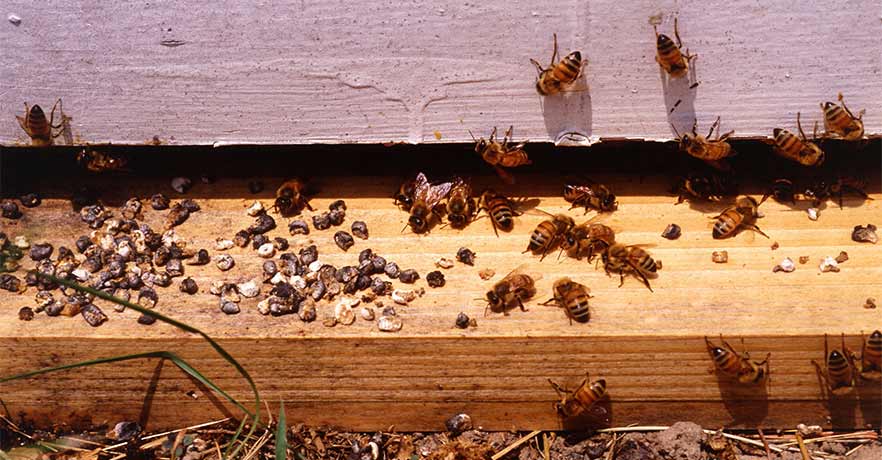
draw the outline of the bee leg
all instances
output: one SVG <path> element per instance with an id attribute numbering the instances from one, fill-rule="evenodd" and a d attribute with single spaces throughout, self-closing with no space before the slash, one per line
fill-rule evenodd
<path id="1" fill-rule="evenodd" d="M 556 33 L 554 33 L 553 36 L 553 53 L 551 59 L 550 67 L 553 67 L 557 59 L 558 51 L 558 45 Z"/>
<path id="2" fill-rule="evenodd" d="M 55 128 L 56 129 L 60 128 L 64 126 L 64 119 L 63 108 L 61 104 L 61 98 L 58 98 L 52 108 L 50 112 L 50 119 L 49 123 L 51 128 Z M 56 108 L 59 108 L 62 120 L 58 126 L 53 124 L 54 119 L 54 115 Z"/>
<path id="3" fill-rule="evenodd" d="M 801 113 L 797 111 L 797 121 L 798 131 L 803 141 L 807 141 L 805 134 L 801 126 Z"/>
<path id="4" fill-rule="evenodd" d="M 314 211 L 314 208 L 310 205 L 308 200 L 304 199 L 303 200 L 303 204 L 308 210 L 313 211 Z"/>
<path id="5" fill-rule="evenodd" d="M 562 397 L 570 392 L 553 381 L 549 378 L 548 379 L 548 380 L 551 385 L 555 390 L 560 398 L 561 397 Z"/>
<path id="6" fill-rule="evenodd" d="M 693 124 L 692 128 L 692 132 L 694 135 L 698 135 L 697 130 L 697 118 L 695 118 Z"/>
<path id="7" fill-rule="evenodd" d="M 556 300 L 554 297 L 550 299 L 549 300 L 542 303 L 539 305 L 544 305 L 546 306 L 553 302 L 556 302 Z"/>
<path id="8" fill-rule="evenodd" d="M 639 270 L 635 270 L 635 271 L 649 290 L 652 292 L 654 292 L 650 285 L 650 284 L 646 276 Z"/>
<path id="9" fill-rule="evenodd" d="M 682 42 L 679 35 L 678 26 L 678 17 L 674 17 L 674 29 L 675 37 L 677 40 L 677 44 L 678 48 L 682 47 Z"/>
<path id="10" fill-rule="evenodd" d="M 816 361 L 812 359 L 812 364 L 815 366 L 816 372 L 824 397 L 829 397 L 829 392 L 832 388 L 825 372 L 821 365 Z"/>
<path id="11" fill-rule="evenodd" d="M 527 310 L 523 304 L 520 298 L 517 298 L 519 307 L 522 311 L 527 311 Z"/>
<path id="12" fill-rule="evenodd" d="M 759 229 L 759 227 L 754 224 L 745 224 L 745 227 L 755 231 L 760 234 L 767 238 L 769 238 L 769 236 Z"/>
<path id="13" fill-rule="evenodd" d="M 722 117 L 718 116 L 715 122 L 711 125 L 707 138 L 710 139 L 713 133 L 714 129 L 717 129 L 718 134 L 719 132 L 719 126 L 721 118 Z"/>

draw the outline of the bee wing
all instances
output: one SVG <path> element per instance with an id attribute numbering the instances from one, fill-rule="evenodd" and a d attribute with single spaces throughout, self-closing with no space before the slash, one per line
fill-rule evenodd
<path id="1" fill-rule="evenodd" d="M 427 206 L 431 208 L 438 204 L 442 200 L 448 196 L 454 184 L 451 182 L 446 182 L 444 183 L 438 184 L 426 187 L 425 202 Z"/>
<path id="2" fill-rule="evenodd" d="M 523 213 L 525 214 L 537 216 L 550 217 L 554 217 L 554 214 L 548 212 L 538 208 L 533 208 L 524 210 Z"/>
<path id="3" fill-rule="evenodd" d="M 526 275 L 531 277 L 534 281 L 534 282 L 542 279 L 542 274 L 533 272 L 527 271 L 528 264 L 525 263 L 518 266 L 506 275 L 503 279 L 506 279 L 514 275 Z"/>
<path id="4" fill-rule="evenodd" d="M 519 213 L 526 213 L 531 211 L 535 209 L 539 204 L 541 200 L 537 198 L 526 198 L 522 197 L 515 200 L 510 200 L 513 210 Z"/>

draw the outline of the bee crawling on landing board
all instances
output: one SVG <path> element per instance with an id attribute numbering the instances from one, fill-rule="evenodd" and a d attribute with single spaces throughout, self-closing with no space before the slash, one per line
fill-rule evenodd
<path id="1" fill-rule="evenodd" d="M 698 56 L 682 50 L 682 42 L 679 35 L 678 26 L 678 19 L 674 18 L 674 31 L 676 43 L 665 34 L 659 34 L 657 30 L 657 25 L 653 24 L 656 36 L 657 46 L 657 53 L 656 60 L 661 67 L 671 78 L 677 78 L 687 75 L 689 68 L 689 61 Z"/>
<path id="2" fill-rule="evenodd" d="M 590 320 L 589 299 L 591 298 L 590 291 L 587 287 L 580 283 L 572 281 L 570 278 L 565 277 L 557 280 L 553 286 L 553 298 L 543 303 L 543 305 L 554 303 L 559 307 L 564 309 L 571 325 L 575 319 L 576 322 L 586 323 Z"/>
<path id="3" fill-rule="evenodd" d="M 620 274 L 620 287 L 624 284 L 624 278 L 626 273 L 632 273 L 639 278 L 650 291 L 654 293 L 647 278 L 657 274 L 657 271 L 661 269 L 661 261 L 653 259 L 649 253 L 643 248 L 648 245 L 627 245 L 616 243 L 605 250 L 601 255 L 602 260 L 606 274 L 609 276 L 611 272 Z"/>
<path id="4" fill-rule="evenodd" d="M 494 127 L 488 141 L 483 138 L 476 139 L 470 130 L 469 132 L 476 144 L 475 151 L 480 154 L 483 160 L 492 166 L 500 177 L 507 183 L 514 183 L 514 178 L 505 168 L 512 168 L 531 164 L 527 153 L 523 148 L 528 141 L 525 141 L 515 145 L 511 145 L 512 139 L 513 126 L 509 127 L 500 143 L 496 138 L 498 128 Z"/>
<path id="5" fill-rule="evenodd" d="M 705 335 L 706 348 L 715 366 L 711 369 L 718 371 L 727 376 L 735 379 L 742 384 L 757 384 L 769 378 L 770 371 L 769 364 L 770 352 L 762 362 L 751 361 L 749 353 L 745 351 L 741 353 L 738 352 L 727 342 L 720 336 L 722 347 L 715 346 Z"/>
<path id="6" fill-rule="evenodd" d="M 586 377 L 575 391 L 570 391 L 562 387 L 550 379 L 548 381 L 557 393 L 561 400 L 553 404 L 553 406 L 560 417 L 565 418 L 577 417 L 585 413 L 596 403 L 607 395 L 606 381 L 602 379 L 591 381 L 590 376 L 586 371 Z"/>
<path id="7" fill-rule="evenodd" d="M 515 307 L 519 307 L 522 311 L 526 311 L 523 302 L 535 296 L 536 292 L 535 282 L 542 277 L 538 275 L 532 276 L 524 272 L 521 266 L 512 271 L 499 281 L 495 283 L 491 289 L 486 294 L 486 299 L 488 303 L 485 315 L 486 316 L 488 310 L 501 313 L 508 315 L 508 310 Z"/>
<path id="8" fill-rule="evenodd" d="M 805 166 L 811 166 L 816 167 L 822 165 L 825 159 L 825 153 L 817 144 L 807 139 L 801 125 L 800 113 L 798 111 L 797 116 L 798 133 L 800 137 L 785 129 L 777 128 L 773 129 L 773 137 L 774 149 L 780 156 L 797 162 Z M 813 140 L 817 138 L 817 131 L 818 125 L 816 121 L 814 127 Z"/>
<path id="9" fill-rule="evenodd" d="M 572 84 L 580 77 L 583 67 L 588 62 L 582 60 L 580 51 L 573 51 L 558 62 L 555 62 L 558 54 L 558 46 L 556 32 L 553 36 L 553 52 L 550 64 L 548 68 L 543 68 L 541 64 L 533 59 L 529 60 L 535 65 L 539 73 L 536 85 L 537 92 L 541 95 L 546 96 L 553 95 L 559 93 Z"/>
<path id="10" fill-rule="evenodd" d="M 463 228 L 473 220 L 477 211 L 477 204 L 472 192 L 472 188 L 468 181 L 460 178 L 456 178 L 453 183 L 448 196 L 446 206 L 447 219 L 451 227 L 460 229 Z"/>
<path id="11" fill-rule="evenodd" d="M 541 211 L 539 211 L 552 217 L 539 223 L 531 234 L 530 241 L 527 248 L 523 252 L 541 253 L 540 261 L 544 259 L 548 252 L 553 249 L 558 245 L 565 235 L 575 224 L 574 220 L 570 217 L 564 214 L 558 214 L 554 215 Z"/>
<path id="12" fill-rule="evenodd" d="M 823 366 L 813 359 L 812 363 L 816 368 L 817 374 L 824 383 L 827 391 L 829 395 L 838 396 L 846 395 L 852 392 L 855 387 L 856 368 L 853 360 L 854 356 L 845 345 L 844 332 L 841 337 L 842 339 L 841 349 L 829 351 L 828 344 L 828 338 L 825 333 L 824 365 Z"/>
<path id="13" fill-rule="evenodd" d="M 400 186 L 394 197 L 394 204 L 398 206 L 405 211 L 409 211 L 413 203 L 414 192 L 415 190 L 416 180 L 415 178 L 404 181 Z"/>
<path id="14" fill-rule="evenodd" d="M 610 227 L 601 223 L 594 222 L 594 218 L 590 220 L 575 226 L 566 232 L 560 242 L 561 251 L 566 251 L 568 256 L 575 258 L 579 261 L 584 255 L 590 263 L 596 256 L 602 254 L 606 249 L 615 244 L 615 231 Z"/>
<path id="15" fill-rule="evenodd" d="M 410 215 L 408 219 L 408 224 L 415 233 L 424 233 L 429 229 L 433 221 L 439 218 L 438 212 L 439 210 L 438 206 L 449 194 L 453 186 L 453 182 L 446 182 L 438 184 L 431 184 L 423 173 L 419 173 L 416 177 L 414 187 L 413 201 L 410 211 Z"/>
<path id="16" fill-rule="evenodd" d="M 31 145 L 36 146 L 49 146 L 53 145 L 54 139 L 60 136 L 64 133 L 64 126 L 65 118 L 62 106 L 61 98 L 58 98 L 52 108 L 49 120 L 46 119 L 44 111 L 39 105 L 30 106 L 25 102 L 25 112 L 24 116 L 20 116 L 16 115 L 16 119 L 21 127 L 31 139 Z M 53 124 L 56 108 L 58 108 L 61 115 L 61 122 L 57 125 Z M 56 133 L 51 132 L 53 129 L 60 130 Z"/>
<path id="17" fill-rule="evenodd" d="M 770 197 L 771 197 L 776 201 L 780 203 L 796 204 L 796 196 L 794 184 L 790 179 L 783 178 L 779 178 L 774 180 L 769 189 L 760 201 L 760 204 Z"/>
<path id="18" fill-rule="evenodd" d="M 563 196 L 565 200 L 571 204 L 570 210 L 579 207 L 585 207 L 585 215 L 590 209 L 594 209 L 600 212 L 611 212 L 617 210 L 618 203 L 615 194 L 605 185 L 597 183 L 587 179 L 582 179 L 578 180 L 570 180 L 564 185 Z"/>
<path id="19" fill-rule="evenodd" d="M 306 189 L 305 181 L 295 178 L 283 183 L 277 190 L 273 208 L 283 216 L 288 217 L 299 213 L 305 208 L 314 211 L 304 194 Z"/>
<path id="20" fill-rule="evenodd" d="M 846 140 L 857 140 L 862 138 L 864 134 L 864 125 L 861 119 L 866 110 L 861 110 L 856 117 L 846 106 L 844 102 L 842 93 L 838 93 L 838 100 L 841 104 L 841 106 L 829 101 L 820 105 L 824 115 L 825 136 L 836 137 Z"/>
<path id="21" fill-rule="evenodd" d="M 735 205 L 725 210 L 717 216 L 711 218 L 715 220 L 713 227 L 712 233 L 713 239 L 723 239 L 731 237 L 738 233 L 739 229 L 746 228 L 752 230 L 768 238 L 769 238 L 755 223 L 756 219 L 760 216 L 758 209 L 759 205 L 754 198 L 747 196 L 742 196 L 737 199 Z"/>
<path id="22" fill-rule="evenodd" d="M 513 229 L 514 222 L 513 217 L 520 215 L 511 199 L 490 189 L 486 189 L 482 194 L 479 202 L 480 208 L 484 210 L 489 216 L 495 233 L 498 237 L 498 229 L 507 232 Z"/>

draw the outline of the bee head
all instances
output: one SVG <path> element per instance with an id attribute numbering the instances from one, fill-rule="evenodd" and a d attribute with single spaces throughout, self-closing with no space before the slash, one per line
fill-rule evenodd
<path id="1" fill-rule="evenodd" d="M 711 354 L 714 359 L 717 359 L 721 357 L 726 355 L 727 353 L 725 350 L 719 347 L 713 347 L 711 350 Z"/>
<path id="2" fill-rule="evenodd" d="M 582 59 L 580 51 L 572 51 L 574 52 L 570 53 L 568 57 L 578 61 L 581 61 Z"/>
<path id="3" fill-rule="evenodd" d="M 617 205 L 616 196 L 611 193 L 603 199 L 602 204 L 603 209 L 608 210 L 617 210 Z"/>
<path id="4" fill-rule="evenodd" d="M 494 306 L 499 305 L 500 301 L 500 297 L 498 296 L 494 290 L 491 290 L 486 293 L 486 297 L 491 306 Z"/>
<path id="5" fill-rule="evenodd" d="M 461 227 L 465 225 L 465 216 L 460 214 L 449 214 L 448 219 L 450 223 L 453 227 Z"/>
<path id="6" fill-rule="evenodd" d="M 828 101 L 824 105 L 824 109 L 825 111 L 830 109 L 831 107 L 836 106 L 836 104 Z"/>
<path id="7" fill-rule="evenodd" d="M 844 359 L 843 355 L 842 354 L 839 350 L 833 350 L 829 355 L 828 362 L 840 361 Z"/>
<path id="8" fill-rule="evenodd" d="M 426 226 L 426 222 L 424 218 L 418 215 L 410 215 L 408 222 L 411 227 L 413 231 L 419 233 L 424 231 Z"/>
<path id="9" fill-rule="evenodd" d="M 274 208 L 284 214 L 293 206 L 293 202 L 290 196 L 286 196 L 282 194 L 278 197 L 277 197 L 274 203 Z"/>
<path id="10" fill-rule="evenodd" d="M 482 153 L 487 147 L 488 143 L 484 138 L 481 138 L 477 140 L 475 147 L 475 151 L 478 153 Z"/>
<path id="11" fill-rule="evenodd" d="M 786 131 L 780 128 L 776 128 L 774 129 L 773 130 L 773 136 L 777 138 L 782 131 Z"/>
<path id="12" fill-rule="evenodd" d="M 661 48 L 661 47 L 666 46 L 670 43 L 672 44 L 673 42 L 667 35 L 663 34 L 658 34 L 657 39 L 657 46 Z"/>
<path id="13" fill-rule="evenodd" d="M 29 111 L 30 116 L 39 117 L 45 117 L 45 116 L 44 112 L 40 106 L 35 104 L 31 107 L 30 112 Z"/>

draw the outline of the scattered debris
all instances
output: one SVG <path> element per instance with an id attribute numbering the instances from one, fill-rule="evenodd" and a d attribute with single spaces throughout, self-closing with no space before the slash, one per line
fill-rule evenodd
<path id="1" fill-rule="evenodd" d="M 815 221 L 817 221 L 819 217 L 819 209 L 817 208 L 811 207 L 813 208 L 808 208 L 806 211 L 810 220 Z"/>
<path id="2" fill-rule="evenodd" d="M 232 256 L 226 254 L 222 254 L 215 257 L 216 266 L 221 270 L 224 271 L 230 270 L 236 264 Z"/>
<path id="3" fill-rule="evenodd" d="M 373 321 L 375 318 L 375 312 L 373 308 L 368 306 L 363 306 L 360 311 L 360 314 L 363 319 L 367 321 Z"/>
<path id="4" fill-rule="evenodd" d="M 365 240 L 369 238 L 369 234 L 367 226 L 365 222 L 361 221 L 356 221 L 352 223 L 351 228 L 352 235 L 361 239 Z"/>
<path id="5" fill-rule="evenodd" d="M 722 251 L 714 251 L 712 254 L 712 261 L 716 263 L 727 263 L 728 261 L 728 252 L 724 250 Z"/>
<path id="6" fill-rule="evenodd" d="M 770 249 L 774 251 L 775 250 L 779 249 L 780 246 L 778 242 L 776 241 L 774 242 L 773 242 L 770 248 Z"/>
<path id="7" fill-rule="evenodd" d="M 379 330 L 385 332 L 396 332 L 402 329 L 403 325 L 401 318 L 397 316 L 382 315 L 379 319 L 377 323 Z"/>
<path id="8" fill-rule="evenodd" d="M 806 264 L 810 259 L 810 257 L 808 256 L 800 256 L 799 259 L 799 263 L 802 264 Z"/>
<path id="9" fill-rule="evenodd" d="M 258 247 L 257 252 L 258 256 L 264 258 L 270 258 L 274 257 L 276 252 L 276 246 L 272 243 L 264 243 Z"/>
<path id="10" fill-rule="evenodd" d="M 337 231 L 334 236 L 334 240 L 337 246 L 346 251 L 354 245 L 354 240 L 351 234 L 347 232 L 343 231 Z"/>
<path id="11" fill-rule="evenodd" d="M 33 193 L 26 193 L 19 197 L 21 204 L 27 208 L 33 208 L 38 206 L 43 202 L 39 194 Z"/>
<path id="12" fill-rule="evenodd" d="M 444 257 L 441 257 L 435 261 L 435 266 L 439 268 L 448 269 L 453 267 L 454 265 L 454 261 Z"/>
<path id="13" fill-rule="evenodd" d="M 343 298 L 335 306 L 334 318 L 336 322 L 345 325 L 353 324 L 356 318 L 352 303 L 349 299 Z M 354 299 L 356 304 L 358 303 L 358 299 Z"/>
<path id="14" fill-rule="evenodd" d="M 35 313 L 33 309 L 29 307 L 23 307 L 19 310 L 18 315 L 19 319 L 23 321 L 30 321 L 34 319 Z"/>
<path id="15" fill-rule="evenodd" d="M 871 297 L 868 297 L 865 302 L 864 307 L 866 309 L 873 309 L 877 308 L 875 298 Z"/>
<path id="16" fill-rule="evenodd" d="M 847 252 L 843 251 L 841 251 L 837 257 L 835 259 L 837 263 L 843 263 L 849 259 Z"/>
<path id="17" fill-rule="evenodd" d="M 828 272 L 839 272 L 840 270 L 838 266 L 838 262 L 833 258 L 828 256 L 823 259 L 819 265 L 819 269 L 821 273 Z"/>
<path id="18" fill-rule="evenodd" d="M 391 297 L 394 302 L 400 305 L 406 305 L 410 302 L 416 299 L 417 296 L 415 292 L 411 290 L 402 290 L 396 289 L 392 291 Z"/>
<path id="19" fill-rule="evenodd" d="M 805 438 L 813 438 L 821 436 L 823 433 L 823 429 L 821 426 L 815 425 L 808 426 L 801 423 L 797 425 L 797 431 Z"/>
<path id="20" fill-rule="evenodd" d="M 164 210 L 169 208 L 170 204 L 170 199 L 163 194 L 159 193 L 152 196 L 150 200 L 151 206 L 154 210 Z"/>
<path id="21" fill-rule="evenodd" d="M 288 226 L 289 233 L 293 236 L 298 235 L 308 235 L 310 231 L 307 223 L 301 219 L 297 219 L 290 222 Z"/>
<path id="22" fill-rule="evenodd" d="M 448 418 L 445 422 L 445 426 L 448 432 L 450 432 L 453 436 L 457 436 L 466 431 L 474 429 L 471 417 L 465 413 L 460 413 Z"/>
<path id="23" fill-rule="evenodd" d="M 474 261 L 476 254 L 470 249 L 465 247 L 461 247 L 457 252 L 456 256 L 456 260 L 467 265 L 474 266 Z"/>
<path id="24" fill-rule="evenodd" d="M 433 271 L 428 273 L 426 277 L 426 281 L 429 286 L 433 288 L 437 288 L 445 286 L 446 281 L 443 273 L 439 271 Z"/>
<path id="25" fill-rule="evenodd" d="M 415 283 L 420 277 L 417 271 L 413 269 L 408 269 L 400 272 L 399 279 L 402 283 L 411 284 Z"/>
<path id="26" fill-rule="evenodd" d="M 774 273 L 781 271 L 788 273 L 793 272 L 796 268 L 794 262 L 791 258 L 787 257 L 782 260 L 780 264 L 776 265 L 772 270 Z"/>
<path id="27" fill-rule="evenodd" d="M 854 227 L 852 234 L 852 240 L 856 242 L 868 242 L 873 244 L 877 244 L 878 238 L 876 233 L 877 227 L 872 224 L 868 224 L 864 227 L 859 225 Z"/>
<path id="28" fill-rule="evenodd" d="M 252 217 L 255 217 L 265 212 L 265 208 L 262 202 L 256 200 L 247 210 L 247 214 Z"/>
<path id="29" fill-rule="evenodd" d="M 176 177 L 171 180 L 171 187 L 178 193 L 183 194 L 187 192 L 193 185 L 192 180 L 186 177 Z"/>
<path id="30" fill-rule="evenodd" d="M 479 271 L 479 277 L 483 280 L 488 280 L 495 276 L 495 270 L 494 270 L 490 268 L 486 268 Z"/>
<path id="31" fill-rule="evenodd" d="M 466 329 L 469 325 L 469 321 L 470 319 L 468 315 L 463 312 L 461 312 L 457 315 L 455 323 L 456 327 L 460 328 L 461 329 Z"/>
<path id="32" fill-rule="evenodd" d="M 18 26 L 21 24 L 22 20 L 19 16 L 13 13 L 9 13 L 7 17 L 8 21 L 12 24 L 16 26 Z"/>
<path id="33" fill-rule="evenodd" d="M 670 223 L 661 234 L 662 237 L 670 240 L 674 240 L 678 239 L 681 235 L 681 227 L 674 223 Z"/>
<path id="34" fill-rule="evenodd" d="M 190 295 L 196 294 L 198 291 L 198 286 L 196 282 L 192 278 L 188 277 L 181 281 L 179 289 L 180 291 Z"/>

